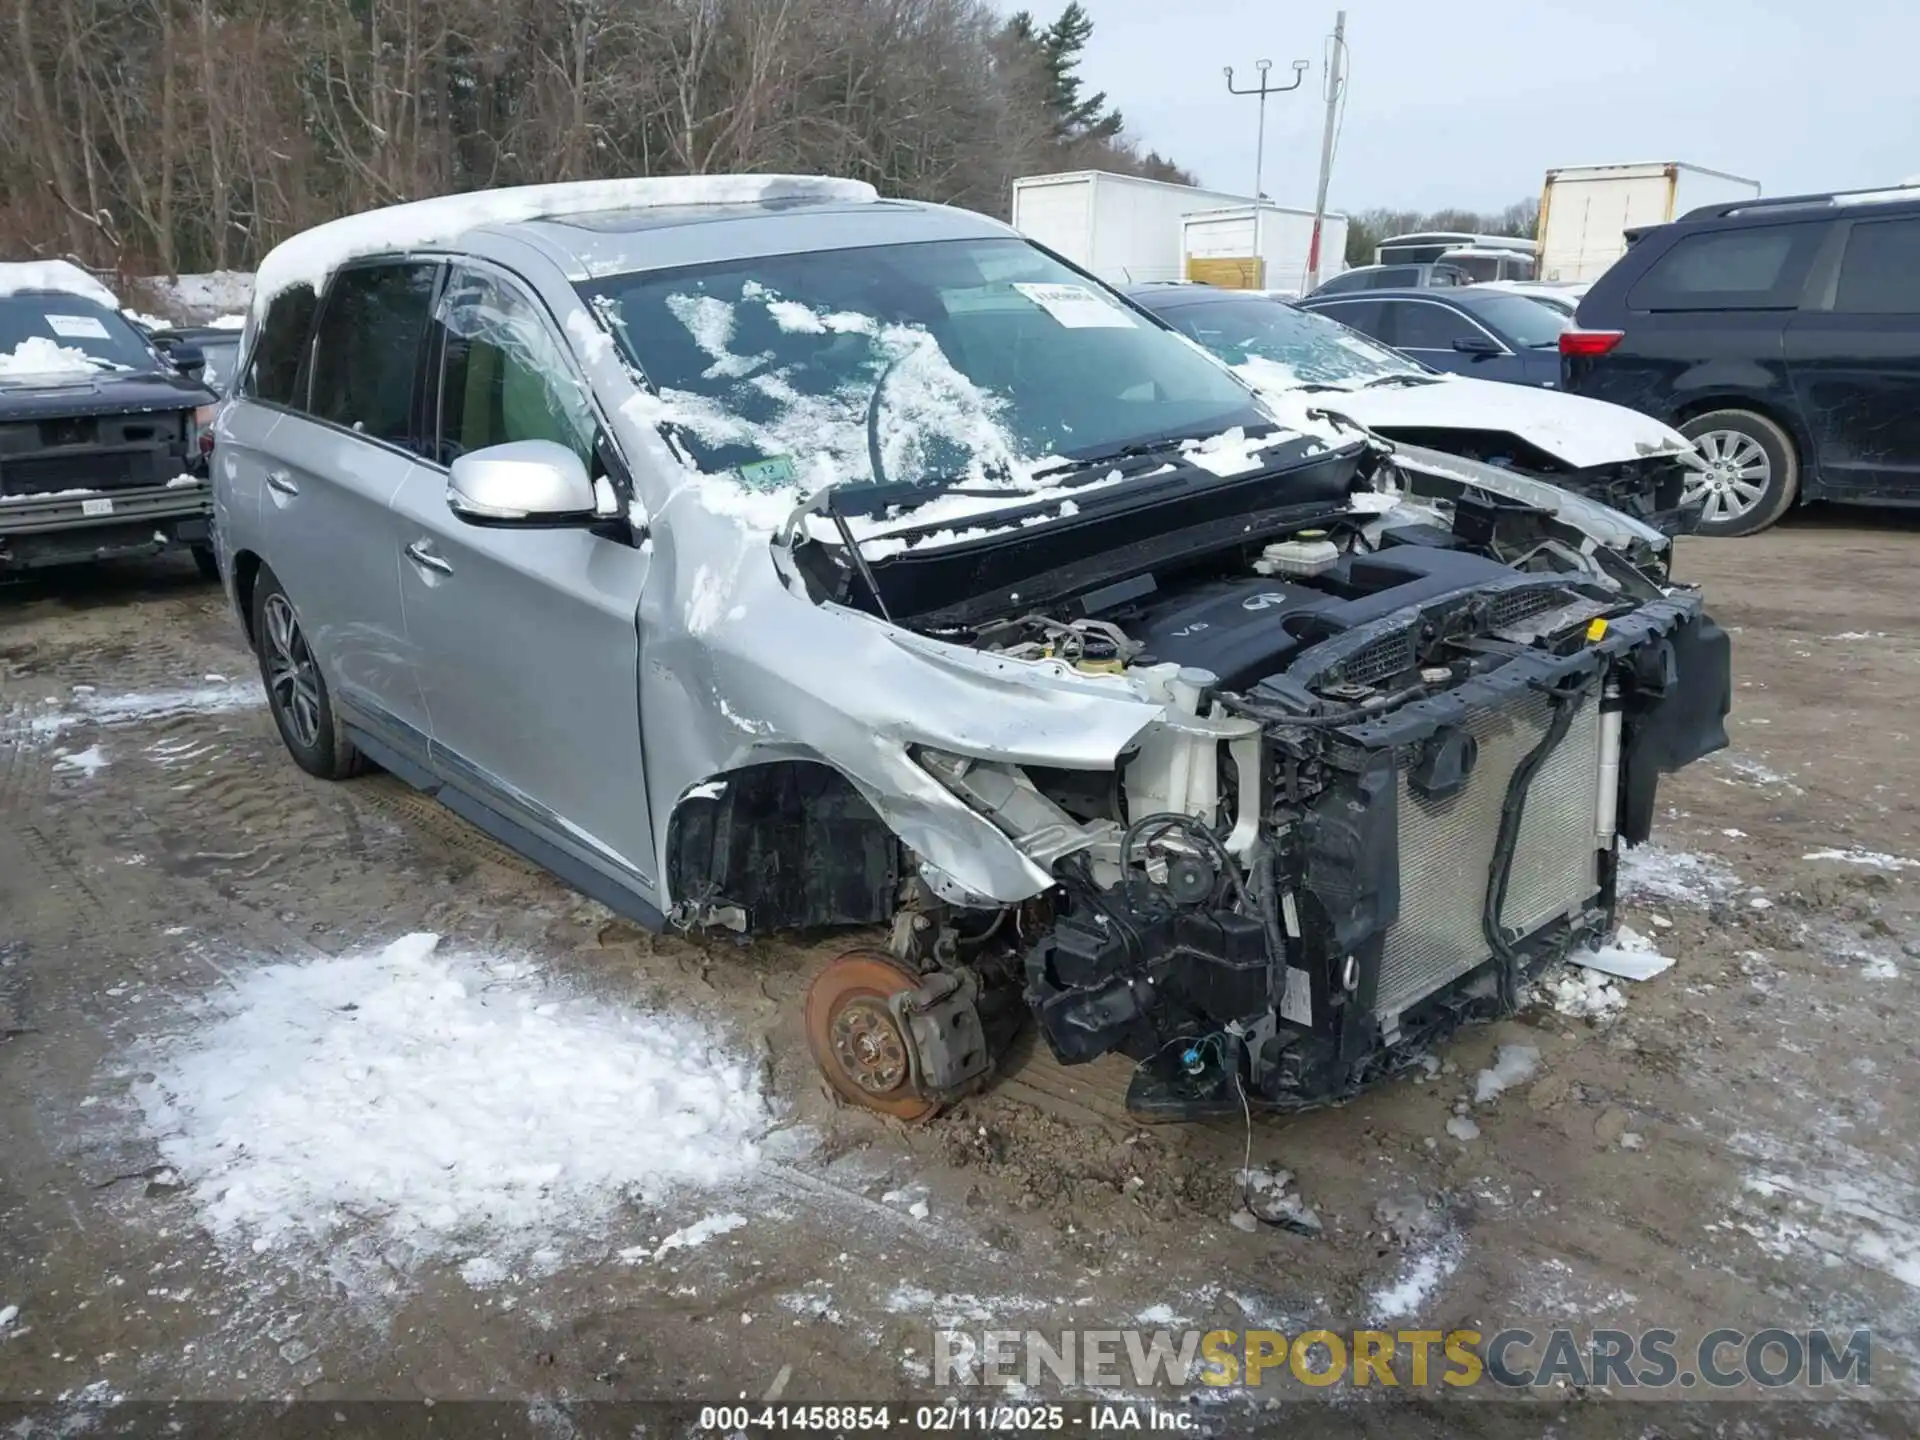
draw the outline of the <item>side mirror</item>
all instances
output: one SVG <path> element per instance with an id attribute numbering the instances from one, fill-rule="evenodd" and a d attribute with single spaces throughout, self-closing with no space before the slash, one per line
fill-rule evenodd
<path id="1" fill-rule="evenodd" d="M 1507 353 L 1502 345 L 1490 337 L 1476 334 L 1457 337 L 1452 341 L 1452 347 L 1456 352 L 1478 358 L 1485 358 L 1503 355 Z"/>
<path id="2" fill-rule="evenodd" d="M 596 520 L 594 487 L 584 464 L 575 452 L 551 440 L 531 440 L 494 445 L 459 456 L 451 463 L 447 499 L 450 510 L 465 522 L 481 526 L 554 528 L 593 524 Z"/>
<path id="3" fill-rule="evenodd" d="M 195 343 L 180 341 L 166 347 L 162 352 L 177 371 L 197 378 L 205 368 L 206 360 L 203 350 Z"/>

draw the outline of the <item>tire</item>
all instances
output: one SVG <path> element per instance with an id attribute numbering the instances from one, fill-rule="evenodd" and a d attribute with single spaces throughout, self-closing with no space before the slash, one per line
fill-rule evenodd
<path id="1" fill-rule="evenodd" d="M 1710 477 L 1688 484 L 1686 499 L 1706 495 L 1697 534 L 1728 537 L 1756 534 L 1777 522 L 1794 503 L 1799 491 L 1800 461 L 1792 437 L 1772 419 L 1748 410 L 1726 408 L 1691 418 L 1678 428 L 1696 443 L 1701 457 L 1715 470 Z"/>
<path id="2" fill-rule="evenodd" d="M 256 651 L 273 718 L 289 752 L 300 767 L 317 778 L 341 781 L 367 769 L 367 762 L 351 742 L 331 703 L 325 680 L 306 643 L 296 611 L 276 577 L 264 568 L 257 578 L 253 600 L 252 626 Z"/>
<path id="3" fill-rule="evenodd" d="M 196 565 L 202 577 L 208 581 L 219 582 L 221 578 L 216 553 L 211 545 L 196 544 L 191 547 L 191 552 Z"/>

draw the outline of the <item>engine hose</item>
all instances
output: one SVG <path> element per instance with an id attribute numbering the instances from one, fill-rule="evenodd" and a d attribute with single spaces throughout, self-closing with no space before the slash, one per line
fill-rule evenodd
<path id="1" fill-rule="evenodd" d="M 1483 933 L 1500 964 L 1498 978 L 1500 1004 L 1504 1013 L 1513 1013 L 1519 1006 L 1519 979 L 1525 963 L 1508 939 L 1499 919 L 1508 890 L 1511 866 L 1518 841 L 1528 789 L 1534 775 L 1569 732 L 1580 703 L 1592 689 L 1599 673 L 1595 671 L 1570 688 L 1539 687 L 1553 706 L 1553 714 L 1542 741 L 1517 766 L 1509 782 L 1503 804 L 1482 915 Z"/>

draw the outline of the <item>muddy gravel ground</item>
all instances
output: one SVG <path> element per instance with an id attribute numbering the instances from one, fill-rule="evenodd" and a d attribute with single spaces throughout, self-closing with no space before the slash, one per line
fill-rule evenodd
<path id="1" fill-rule="evenodd" d="M 1063 1070 L 1027 1044 L 989 1092 L 916 1129 L 834 1106 L 808 1060 L 796 1013 L 807 979 L 849 936 L 748 945 L 654 937 L 623 923 L 382 774 L 330 785 L 301 774 L 283 753 L 222 594 L 170 560 L 68 571 L 0 586 L 0 1400 L 53 1406 L 67 1432 L 111 1424 L 117 1403 L 159 1399 L 491 1397 L 535 1404 L 602 1399 L 876 1399 L 927 1394 L 935 1329 L 1501 1327 L 1872 1328 L 1880 1430 L 1919 1394 L 1920 1190 L 1913 1018 L 1920 993 L 1920 580 L 1920 526 L 1898 518 L 1817 511 L 1754 541 L 1682 543 L 1681 575 L 1702 583 L 1737 644 L 1733 748 L 1665 783 L 1655 846 L 1634 859 L 1623 919 L 1678 963 L 1658 977 L 1597 994 L 1614 1012 L 1587 1016 L 1571 983 L 1443 1050 L 1426 1074 L 1312 1116 L 1140 1129 L 1123 1115 L 1124 1062 Z M 662 1190 L 608 1165 L 600 1193 L 494 1213 L 456 1208 L 428 1227 L 378 1201 L 384 1155 L 361 1154 L 354 1123 L 318 1138 L 307 1160 L 347 1179 L 247 1208 L 231 1181 L 178 1161 L 208 1154 L 210 1115 L 167 1108 L 167 1088 L 268 966 L 321 967 L 422 931 L 491 970 L 520 1025 L 564 1015 L 672 1017 L 770 1120 L 710 1176 Z M 520 1084 L 514 1030 L 480 1025 L 449 1042 L 461 1064 L 422 1081 L 450 1102 L 505 1075 L 516 1099 L 569 1067 L 546 1064 Z M 1289 1172 L 1288 1204 L 1317 1234 L 1236 1220 L 1245 1147 L 1256 1169 Z M 1381 1433 L 1443 1433 L 1484 1423 L 1478 1393 L 1440 1409 L 1399 1413 Z M 1533 1071 L 1482 1104 L 1470 1098 L 1501 1045 L 1538 1051 Z M 1261 1429 L 1259 1398 L 1214 1391 L 1193 1402 L 1218 1421 Z M 1362 1429 L 1375 1409 L 1345 1388 L 1297 1391 Z M 234 1082 L 239 1105 L 276 1085 L 270 1061 Z M 484 985 L 447 1003 L 506 1016 Z"/>

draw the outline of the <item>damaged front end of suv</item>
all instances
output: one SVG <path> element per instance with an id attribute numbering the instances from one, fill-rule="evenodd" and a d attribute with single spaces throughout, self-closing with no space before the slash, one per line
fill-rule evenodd
<path id="1" fill-rule="evenodd" d="M 1124 568 L 1076 576 L 1028 536 L 967 554 L 907 552 L 868 570 L 898 624 L 1017 663 L 1047 663 L 1130 690 L 1163 712 L 1127 745 L 1110 771 L 1068 771 L 919 747 L 916 763 L 1048 871 L 1053 886 L 1020 914 L 1019 984 L 1051 1050 L 1065 1064 L 1117 1052 L 1138 1062 L 1128 1099 L 1136 1114 L 1165 1118 L 1328 1103 L 1406 1066 L 1464 1022 L 1512 1012 L 1530 976 L 1611 929 L 1619 848 L 1648 838 L 1658 777 L 1725 744 L 1730 642 L 1690 589 L 1665 585 L 1551 510 L 1471 486 L 1441 499 L 1413 463 L 1367 445 L 1297 461 L 1288 513 L 1261 513 L 1225 482 L 1168 530 L 1113 535 Z M 862 567 L 849 564 L 844 591 L 852 599 Z M 964 566 L 967 596 L 947 588 Z"/>
<path id="2" fill-rule="evenodd" d="M 1328 414 L 1279 417 L 1212 363 L 1022 241 L 997 237 L 948 256 L 854 251 L 825 303 L 813 257 L 581 285 L 637 385 L 622 418 L 671 451 L 680 477 L 649 514 L 662 597 L 643 613 L 642 731 L 674 740 L 648 752 L 650 792 L 679 798 L 660 822 L 664 909 L 682 927 L 874 926 L 869 939 L 826 968 L 808 994 L 807 1035 L 828 1081 L 847 1099 L 912 1118 L 981 1083 L 1028 1014 L 1063 1064 L 1117 1054 L 1136 1062 L 1128 1104 L 1151 1119 L 1329 1104 L 1405 1068 L 1462 1024 L 1512 1012 L 1531 977 L 1612 927 L 1620 849 L 1649 837 L 1659 777 L 1726 745 L 1731 646 L 1694 589 L 1667 579 L 1668 539 L 1650 526 L 1512 472 L 1391 444 Z M 891 268 L 887 304 L 918 293 L 902 278 L 938 269 L 924 324 L 844 299 Z M 755 530 L 768 498 L 789 497 L 771 534 Z M 995 449 L 1011 431 L 1040 464 Z M 1138 414 L 1127 431 L 1096 433 L 1109 416 Z M 1097 362 L 1068 363 L 1105 336 Z M 1033 433 L 1063 423 L 1043 453 Z"/>

